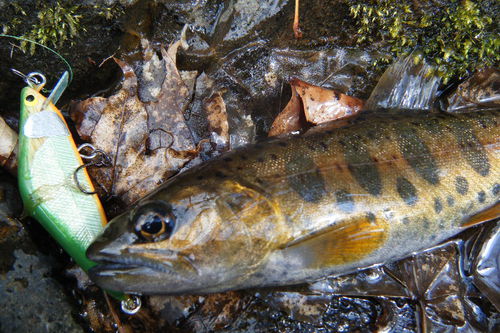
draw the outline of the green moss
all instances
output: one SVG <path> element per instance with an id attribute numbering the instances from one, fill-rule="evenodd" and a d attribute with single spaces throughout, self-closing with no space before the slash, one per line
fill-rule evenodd
<path id="1" fill-rule="evenodd" d="M 55 3 L 42 3 L 37 14 L 38 21 L 27 34 L 26 33 L 23 37 L 54 48 L 61 48 L 65 43 L 74 44 L 73 38 L 77 37 L 80 33 L 85 31 L 85 28 L 80 25 L 81 16 L 79 13 L 80 6 L 76 5 L 71 2 L 67 2 L 55 1 Z M 20 43 L 22 49 L 26 49 L 29 44 L 30 54 L 34 54 L 36 45 L 24 41 Z"/>
<path id="2" fill-rule="evenodd" d="M 93 14 L 106 20 L 111 20 L 123 14 L 123 10 L 121 6 L 110 6 L 101 5 L 85 6 L 78 3 L 81 1 L 73 0 L 65 0 L 45 1 L 37 0 L 32 7 L 28 8 L 14 1 L 9 4 L 16 16 L 7 23 L 2 25 L 3 33 L 16 34 L 20 35 L 25 38 L 56 49 L 60 49 L 64 46 L 75 44 L 75 39 L 82 35 L 87 29 L 83 23 L 83 15 L 93 10 Z M 28 51 L 33 55 L 36 49 L 36 44 L 22 41 L 20 46 L 23 51 Z M 34 22 L 27 30 L 23 23 L 30 22 Z M 19 17 L 22 16 L 26 17 L 25 22 Z"/>
<path id="3" fill-rule="evenodd" d="M 442 78 L 445 83 L 452 79 L 458 79 L 462 78 L 479 67 L 493 65 L 498 66 L 500 59 L 500 40 L 498 32 L 498 4 L 495 0 L 474 2 L 467 0 L 433 1 L 429 0 L 425 1 L 368 0 L 360 1 L 348 0 L 351 16 L 355 19 L 358 28 L 357 42 L 361 44 L 381 42 L 392 56 L 403 56 L 415 51 L 415 61 L 418 62 L 425 58 L 429 63 L 434 65 L 435 71 Z M 388 63 L 392 59 L 386 58 L 379 61 L 376 66 Z"/>

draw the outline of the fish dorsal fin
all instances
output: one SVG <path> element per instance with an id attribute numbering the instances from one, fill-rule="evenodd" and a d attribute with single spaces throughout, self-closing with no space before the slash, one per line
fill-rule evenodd
<path id="1" fill-rule="evenodd" d="M 345 265 L 360 260 L 381 247 L 385 241 L 387 236 L 387 224 L 384 220 L 375 218 L 368 216 L 363 217 L 358 217 L 331 225 L 317 232 L 312 233 L 291 242 L 284 246 L 282 250 L 285 256 L 299 257 L 303 260 L 305 268 L 316 269 L 322 267 Z"/>
<path id="2" fill-rule="evenodd" d="M 489 208 L 473 216 L 466 220 L 466 222 L 461 226 L 465 227 L 463 228 L 473 226 L 480 223 L 489 221 L 500 217 L 500 203 L 496 203 L 496 204 Z"/>
<path id="3" fill-rule="evenodd" d="M 399 59 L 386 70 L 378 82 L 364 106 L 364 110 L 388 112 L 395 109 L 399 113 L 403 110 L 410 112 L 416 112 L 431 111 L 435 100 L 437 96 L 437 92 L 441 79 L 434 75 L 430 75 L 432 68 L 422 59 L 418 62 L 413 61 L 420 57 L 416 54 L 410 54 L 409 56 Z"/>

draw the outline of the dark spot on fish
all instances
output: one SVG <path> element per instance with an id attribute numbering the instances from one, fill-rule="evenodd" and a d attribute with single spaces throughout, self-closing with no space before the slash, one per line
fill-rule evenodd
<path id="1" fill-rule="evenodd" d="M 469 185 L 467 179 L 461 176 L 459 176 L 455 178 L 455 184 L 456 190 L 459 194 L 464 195 L 467 193 Z"/>
<path id="2" fill-rule="evenodd" d="M 496 183 L 497 184 L 494 184 L 492 188 L 492 192 L 493 196 L 498 196 L 498 195 L 500 192 L 500 184 Z"/>
<path id="3" fill-rule="evenodd" d="M 246 160 L 249 158 L 245 155 L 240 155 L 240 157 L 242 160 Z"/>
<path id="4" fill-rule="evenodd" d="M 311 101 L 315 101 L 314 97 L 311 96 L 310 99 Z"/>
<path id="5" fill-rule="evenodd" d="M 220 178 L 223 179 L 228 177 L 223 173 L 219 171 L 217 171 L 216 170 L 215 175 L 217 178 Z"/>
<path id="6" fill-rule="evenodd" d="M 229 157 L 225 157 L 223 160 L 226 162 L 231 162 L 232 160 L 233 159 Z"/>
<path id="7" fill-rule="evenodd" d="M 410 223 L 410 219 L 407 217 L 406 217 L 402 219 L 402 223 L 406 225 L 408 225 Z"/>
<path id="8" fill-rule="evenodd" d="M 415 186 L 405 178 L 403 177 L 399 177 L 396 182 L 397 190 L 400 196 L 405 202 L 408 205 L 414 205 L 418 200 L 417 192 Z"/>
<path id="9" fill-rule="evenodd" d="M 372 157 L 373 162 L 377 163 L 378 161 L 379 160 L 375 157 Z"/>
<path id="10" fill-rule="evenodd" d="M 245 169 L 241 166 L 237 166 L 237 170 L 242 170 Z"/>
<path id="11" fill-rule="evenodd" d="M 353 212 L 354 208 L 354 201 L 350 193 L 344 190 L 339 190 L 335 192 L 336 201 L 337 201 L 338 208 L 344 212 L 349 213 Z"/>
<path id="12" fill-rule="evenodd" d="M 276 160 L 278 159 L 278 156 L 275 154 L 270 154 L 271 158 L 271 159 Z"/>
<path id="13" fill-rule="evenodd" d="M 367 133 L 368 138 L 371 138 L 369 139 L 374 140 L 376 137 L 376 135 L 375 131 L 371 130 L 370 129 Z"/>
<path id="14" fill-rule="evenodd" d="M 280 146 L 285 147 L 289 144 L 283 141 L 279 141 L 277 144 Z"/>
<path id="15" fill-rule="evenodd" d="M 339 140 L 338 142 L 341 146 L 345 147 L 346 145 L 346 144 L 343 140 Z"/>
<path id="16" fill-rule="evenodd" d="M 343 170 L 342 166 L 338 163 L 335 163 L 334 166 L 338 171 L 342 171 Z"/>
<path id="17" fill-rule="evenodd" d="M 367 212 L 366 216 L 367 216 L 368 221 L 373 224 L 374 224 L 376 220 L 376 216 L 371 212 Z"/>
<path id="18" fill-rule="evenodd" d="M 204 177 L 202 175 L 198 175 L 197 178 L 197 180 L 202 180 Z"/>
<path id="19" fill-rule="evenodd" d="M 486 199 L 486 193 L 484 191 L 480 191 L 479 193 L 478 191 L 478 196 L 477 198 L 478 202 L 483 203 Z"/>
<path id="20" fill-rule="evenodd" d="M 443 207 L 440 199 L 438 198 L 434 198 L 434 209 L 437 214 L 438 214 L 442 211 Z"/>
<path id="21" fill-rule="evenodd" d="M 320 142 L 319 145 L 325 150 L 329 149 L 328 148 L 328 145 L 326 143 L 322 142 Z"/>
<path id="22" fill-rule="evenodd" d="M 262 184 L 260 185 L 264 184 L 264 181 L 260 178 L 256 177 L 255 179 L 257 183 Z"/>
<path id="23" fill-rule="evenodd" d="M 488 176 L 490 169 L 490 163 L 485 149 L 467 122 L 458 120 L 454 120 L 451 124 L 451 130 L 455 137 L 463 157 L 464 157 L 469 166 L 476 172 L 482 176 Z"/>
<path id="24" fill-rule="evenodd" d="M 309 146 L 308 144 L 308 149 L 312 151 L 315 151 L 317 149 L 313 146 L 315 145 L 310 144 Z"/>
<path id="25" fill-rule="evenodd" d="M 436 162 L 433 157 L 429 148 L 414 129 L 404 126 L 400 127 L 395 127 L 395 131 L 398 133 L 399 137 L 398 143 L 400 151 L 405 159 L 414 170 L 423 178 L 431 184 L 435 185 L 439 183 L 438 167 Z"/>
<path id="26" fill-rule="evenodd" d="M 434 234 L 430 236 L 430 241 L 432 242 L 436 239 L 436 235 Z"/>
<path id="27" fill-rule="evenodd" d="M 376 163 L 373 162 L 370 153 L 366 144 L 361 142 L 357 143 L 353 142 L 353 140 L 348 140 L 344 148 L 344 157 L 347 163 L 348 168 L 354 178 L 361 187 L 369 193 L 376 196 L 381 194 L 382 190 L 382 181 Z"/>
<path id="28" fill-rule="evenodd" d="M 447 203 L 449 207 L 452 207 L 453 206 L 455 201 L 453 197 L 452 196 L 448 196 L 447 199 Z"/>
<path id="29" fill-rule="evenodd" d="M 318 202 L 326 194 L 325 183 L 320 171 L 312 159 L 306 155 L 304 156 L 298 156 L 294 159 L 292 159 L 285 164 L 285 169 L 287 173 L 287 179 L 289 184 L 299 195 L 304 201 L 311 202 Z"/>
<path id="30" fill-rule="evenodd" d="M 329 135 L 333 134 L 335 132 L 332 130 L 328 130 L 325 132 Z"/>
<path id="31" fill-rule="evenodd" d="M 256 159 L 258 160 L 257 161 L 261 163 L 265 161 L 264 158 L 260 157 Z"/>

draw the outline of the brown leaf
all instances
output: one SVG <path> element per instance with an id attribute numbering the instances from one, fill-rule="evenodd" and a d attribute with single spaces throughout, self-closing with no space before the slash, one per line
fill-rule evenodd
<path id="1" fill-rule="evenodd" d="M 194 151 L 195 147 L 191 134 L 182 115 L 189 103 L 193 88 L 185 83 L 175 65 L 175 56 L 179 43 L 175 43 L 167 50 L 161 49 L 162 58 L 161 60 L 148 44 L 143 40 L 144 51 L 143 55 L 144 61 L 137 71 L 125 62 L 115 59 L 125 75 L 121 90 L 109 98 L 96 97 L 74 104 L 69 112 L 81 137 L 90 142 L 97 148 L 104 150 L 112 160 L 112 166 L 107 168 L 89 168 L 90 172 L 104 194 L 118 197 L 126 204 L 133 202 L 147 193 L 175 173 L 192 158 L 192 154 L 181 154 L 173 152 Z"/>
<path id="2" fill-rule="evenodd" d="M 303 109 L 301 100 L 296 91 L 295 87 L 291 85 L 292 95 L 290 100 L 287 105 L 283 110 L 275 119 L 267 136 L 277 136 L 283 134 L 289 133 L 295 131 L 305 128 L 307 124 L 304 114 L 302 110 Z"/>
<path id="3" fill-rule="evenodd" d="M 225 103 L 222 97 L 221 93 L 217 92 L 210 97 L 204 101 L 204 108 L 207 114 L 208 123 L 211 137 L 211 141 L 216 144 L 216 150 L 221 152 L 229 150 L 229 145 L 230 141 L 228 120 Z"/>
<path id="4" fill-rule="evenodd" d="M 17 161 L 18 141 L 18 137 L 17 133 L 10 128 L 1 116 L 0 119 L 0 166 L 3 167 L 11 173 L 16 175 L 17 171 Z"/>
<path id="5" fill-rule="evenodd" d="M 312 85 L 298 79 L 293 79 L 290 84 L 294 86 L 303 103 L 304 110 L 307 121 L 314 124 L 319 124 L 351 116 L 359 112 L 363 106 L 363 101 L 357 98 L 346 95 L 336 91 Z"/>

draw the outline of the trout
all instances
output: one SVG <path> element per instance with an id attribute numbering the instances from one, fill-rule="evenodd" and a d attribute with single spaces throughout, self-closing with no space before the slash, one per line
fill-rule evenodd
<path id="1" fill-rule="evenodd" d="M 463 114 L 429 113 L 417 115 L 363 115 L 341 128 L 322 126 L 302 135 L 279 138 L 237 149 L 176 176 L 138 202 L 129 210 L 111 221 L 102 235 L 88 249 L 87 256 L 100 264 L 90 270 L 90 277 L 103 288 L 141 294 L 200 294 L 246 288 L 297 284 L 393 261 L 436 244 L 473 225 L 499 217 L 500 130 L 498 109 Z"/>

